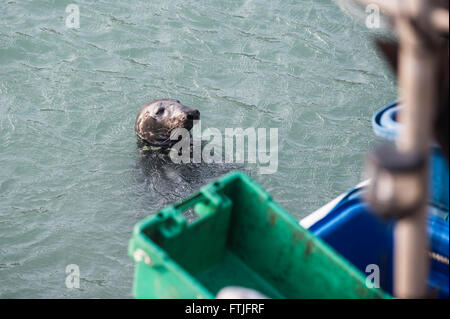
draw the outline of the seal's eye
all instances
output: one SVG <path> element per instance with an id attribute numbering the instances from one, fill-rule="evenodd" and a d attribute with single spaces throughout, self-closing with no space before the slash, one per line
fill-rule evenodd
<path id="1" fill-rule="evenodd" d="M 164 109 L 163 108 L 159 108 L 156 112 L 155 114 L 158 115 L 162 115 L 164 113 Z"/>

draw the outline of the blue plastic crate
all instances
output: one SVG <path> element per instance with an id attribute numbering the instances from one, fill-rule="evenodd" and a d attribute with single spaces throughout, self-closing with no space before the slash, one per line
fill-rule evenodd
<path id="1" fill-rule="evenodd" d="M 371 210 L 367 203 L 363 202 L 362 197 L 363 189 L 354 189 L 344 199 L 323 218 L 310 227 L 309 230 L 318 237 L 322 239 L 335 249 L 364 273 L 368 265 L 375 264 L 380 268 L 380 280 L 381 288 L 392 294 L 393 288 L 393 234 L 395 223 L 379 220 Z M 430 249 L 431 269 L 428 283 L 430 290 L 435 291 L 439 298 L 449 298 L 449 224 L 434 212 L 429 214 L 428 225 L 428 231 L 430 242 Z M 438 209 L 430 206 L 430 212 Z"/>
<path id="2" fill-rule="evenodd" d="M 430 191 L 431 195 L 430 204 L 438 208 L 447 214 L 449 210 L 449 168 L 447 160 L 439 147 L 436 143 L 433 143 L 431 153 Z M 372 121 L 373 127 L 376 135 L 390 141 L 394 142 L 403 126 L 397 121 L 398 114 L 402 107 L 401 105 L 396 102 L 387 106 L 375 114 Z"/>

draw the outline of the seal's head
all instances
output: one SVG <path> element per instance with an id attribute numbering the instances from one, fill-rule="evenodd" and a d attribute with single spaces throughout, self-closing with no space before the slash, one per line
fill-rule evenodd
<path id="1" fill-rule="evenodd" d="M 197 110 L 182 104 L 178 100 L 168 99 L 163 99 L 161 100 L 156 100 L 142 107 L 136 119 L 135 128 L 136 133 L 140 139 L 152 145 L 165 147 L 172 145 L 174 141 L 169 140 L 173 130 L 179 128 L 184 128 L 191 131 L 195 120 L 200 120 L 200 112 Z"/>

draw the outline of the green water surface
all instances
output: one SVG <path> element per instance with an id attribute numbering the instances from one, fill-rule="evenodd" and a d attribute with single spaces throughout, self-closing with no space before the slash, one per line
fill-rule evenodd
<path id="1" fill-rule="evenodd" d="M 133 262 L 127 255 L 127 245 L 135 223 L 173 201 L 187 196 L 215 176 L 214 167 L 200 168 L 201 172 L 192 179 L 176 170 L 162 172 L 157 169 L 142 170 L 133 127 L 138 109 L 145 103 L 157 98 L 173 97 L 201 110 L 203 127 L 279 128 L 279 170 L 273 175 L 258 175 L 256 165 L 247 168 L 252 176 L 271 193 L 276 201 L 299 220 L 363 179 L 363 157 L 375 140 L 370 120 L 375 111 L 396 98 L 395 80 L 373 48 L 371 38 L 373 32 L 344 15 L 332 0 L 126 0 L 111 1 L 0 0 L 0 298 L 131 298 Z M 65 28 L 66 6 L 71 3 L 78 4 L 81 15 L 79 30 Z M 66 284 L 66 267 L 69 263 L 79 265 L 81 278 L 80 289 L 67 289 Z"/>

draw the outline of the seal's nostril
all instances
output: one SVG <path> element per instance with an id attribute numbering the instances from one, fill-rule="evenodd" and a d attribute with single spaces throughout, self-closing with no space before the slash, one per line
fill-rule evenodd
<path id="1" fill-rule="evenodd" d="M 197 110 L 193 110 L 195 111 L 190 112 L 187 117 L 190 120 L 195 120 L 199 119 L 200 115 L 200 112 Z"/>

